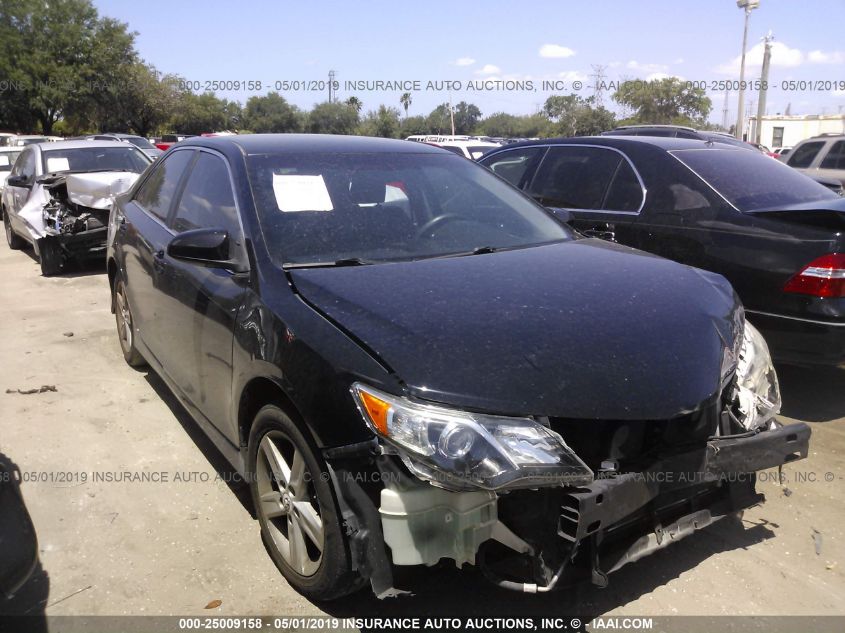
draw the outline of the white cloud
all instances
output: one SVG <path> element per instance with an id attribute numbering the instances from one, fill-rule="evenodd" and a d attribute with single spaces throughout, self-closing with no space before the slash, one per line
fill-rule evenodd
<path id="1" fill-rule="evenodd" d="M 794 68 L 800 66 L 805 60 L 805 55 L 801 50 L 789 47 L 784 42 L 772 42 L 771 59 L 771 67 Z M 746 56 L 746 71 L 751 68 L 761 69 L 764 52 L 764 42 L 759 42 L 748 50 Z M 737 55 L 733 60 L 716 68 L 717 72 L 730 75 L 738 75 L 740 71 L 741 56 Z"/>
<path id="2" fill-rule="evenodd" d="M 461 57 L 452 62 L 453 65 L 458 66 L 469 66 L 474 64 L 476 60 L 470 57 Z"/>
<path id="3" fill-rule="evenodd" d="M 575 51 L 567 47 L 555 44 L 544 44 L 539 50 L 539 56 L 545 58 L 567 58 L 575 55 Z"/>
<path id="4" fill-rule="evenodd" d="M 476 74 L 485 75 L 495 75 L 500 73 L 501 71 L 499 67 L 492 64 L 486 64 L 480 69 L 476 71 Z"/>
<path id="5" fill-rule="evenodd" d="M 664 73 L 665 72 L 655 72 L 647 75 L 645 78 L 646 81 L 652 81 L 672 78 L 683 79 L 677 75 Z"/>
<path id="6" fill-rule="evenodd" d="M 587 80 L 587 76 L 579 71 L 564 71 L 557 74 L 557 78 L 562 79 L 566 81 L 582 81 L 582 82 Z"/>
<path id="7" fill-rule="evenodd" d="M 631 60 L 626 64 L 626 68 L 636 71 L 647 73 L 661 73 L 669 69 L 666 65 L 650 63 L 641 63 L 635 60 Z"/>
<path id="8" fill-rule="evenodd" d="M 808 53 L 807 58 L 811 63 L 824 64 L 841 64 L 845 63 L 845 53 L 840 51 L 824 52 L 820 50 L 816 50 Z"/>
<path id="9" fill-rule="evenodd" d="M 672 62 L 677 65 L 682 64 L 685 62 L 684 58 L 680 57 L 674 60 L 676 61 Z"/>

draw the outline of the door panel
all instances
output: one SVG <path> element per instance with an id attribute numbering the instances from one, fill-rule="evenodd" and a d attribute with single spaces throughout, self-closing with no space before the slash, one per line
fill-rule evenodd
<path id="1" fill-rule="evenodd" d="M 194 156 L 194 151 L 176 151 L 160 163 L 143 183 L 131 201 L 125 203 L 125 221 L 116 229 L 122 233 L 121 240 L 124 245 L 124 266 L 126 278 L 127 293 L 135 322 L 136 333 L 141 343 L 161 365 L 165 351 L 174 343 L 174 334 L 165 317 L 164 302 L 165 298 L 161 290 L 162 284 L 166 285 L 164 261 L 166 247 L 174 234 L 164 225 L 187 169 Z M 170 373 L 170 368 L 164 367 L 165 372 Z"/>
<path id="2" fill-rule="evenodd" d="M 164 317 L 172 334 L 172 343 L 164 352 L 163 363 L 170 368 L 173 380 L 195 407 L 213 424 L 234 442 L 228 423 L 232 394 L 232 353 L 235 320 L 245 292 L 245 276 L 228 269 L 180 260 L 165 254 L 160 288 L 163 298 Z M 227 166 L 223 158 L 207 152 L 200 152 L 181 193 L 170 223 L 176 233 L 201 228 L 223 228 L 230 235 L 230 256 L 237 261 L 244 261 L 243 234 Z"/>

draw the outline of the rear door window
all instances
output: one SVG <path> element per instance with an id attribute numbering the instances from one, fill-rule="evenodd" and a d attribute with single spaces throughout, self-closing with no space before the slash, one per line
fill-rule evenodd
<path id="1" fill-rule="evenodd" d="M 625 182 L 632 184 L 630 178 L 634 173 L 627 174 L 623 162 L 630 168 L 623 156 L 617 152 L 609 149 L 593 147 L 566 146 L 551 148 L 539 167 L 528 192 L 539 202 L 546 206 L 574 209 L 609 209 L 605 204 L 612 197 L 614 202 L 630 208 L 617 210 L 636 210 L 629 207 L 636 201 Z M 609 191 L 621 169 L 619 187 Z"/>
<path id="2" fill-rule="evenodd" d="M 525 148 L 500 152 L 492 156 L 482 158 L 479 162 L 499 176 L 518 188 L 524 188 L 534 169 L 547 148 L 538 146 L 532 146 Z"/>
<path id="3" fill-rule="evenodd" d="M 803 144 L 791 152 L 790 156 L 786 163 L 793 168 L 808 168 L 824 145 L 823 141 L 818 142 L 812 142 Z"/>

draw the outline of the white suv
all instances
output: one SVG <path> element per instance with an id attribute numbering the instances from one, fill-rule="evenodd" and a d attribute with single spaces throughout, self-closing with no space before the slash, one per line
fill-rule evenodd
<path id="1" fill-rule="evenodd" d="M 825 134 L 801 141 L 791 150 L 785 159 L 786 164 L 801 171 L 810 176 L 839 180 L 845 186 L 845 134 Z"/>

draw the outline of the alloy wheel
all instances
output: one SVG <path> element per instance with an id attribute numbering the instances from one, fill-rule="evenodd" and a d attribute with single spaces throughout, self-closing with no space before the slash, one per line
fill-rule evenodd
<path id="1" fill-rule="evenodd" d="M 261 439 L 257 456 L 256 481 L 259 503 L 258 510 L 277 550 L 287 565 L 298 574 L 305 577 L 314 575 L 320 567 L 325 541 L 325 533 L 319 504 L 310 471 L 302 454 L 286 435 L 278 431 L 270 431 Z"/>

